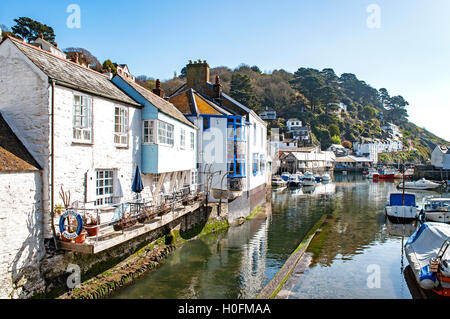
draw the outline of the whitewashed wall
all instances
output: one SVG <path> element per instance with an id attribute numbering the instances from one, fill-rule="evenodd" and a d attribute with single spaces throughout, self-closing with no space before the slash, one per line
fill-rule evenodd
<path id="1" fill-rule="evenodd" d="M 117 147 L 114 143 L 114 127 L 115 105 L 127 106 L 124 104 L 93 96 L 93 144 L 79 144 L 73 142 L 73 109 L 74 93 L 79 94 L 79 92 L 63 87 L 57 86 L 55 94 L 55 204 L 63 204 L 58 195 L 61 185 L 65 191 L 70 191 L 72 201 L 77 200 L 84 202 L 87 190 L 90 193 L 87 199 L 95 197 L 95 179 L 86 191 L 85 175 L 88 171 L 92 172 L 98 169 L 113 169 L 117 171 L 114 187 L 116 195 L 121 196 L 125 199 L 132 198 L 131 185 L 134 177 L 136 166 L 141 164 L 141 110 L 129 106 L 129 147 Z"/>
<path id="2" fill-rule="evenodd" d="M 25 298 L 30 291 L 38 291 L 44 288 L 44 283 L 40 276 L 39 261 L 45 256 L 42 233 L 42 185 L 40 172 L 31 172 L 9 173 L 0 172 L 0 288 L 0 298 Z"/>
<path id="3" fill-rule="evenodd" d="M 250 122 L 251 124 L 248 128 L 249 134 L 248 145 L 249 149 L 248 158 L 248 162 L 249 164 L 247 169 L 248 175 L 248 191 L 265 184 L 267 179 L 266 175 L 269 174 L 267 164 L 267 160 L 268 156 L 267 151 L 267 127 L 250 112 Z M 258 152 L 259 160 L 262 153 L 266 161 L 264 173 L 259 170 L 256 176 L 253 173 L 253 154 Z M 256 137 L 254 130 L 254 124 L 256 124 Z"/>
<path id="4" fill-rule="evenodd" d="M 5 41 L 0 47 L 0 110 L 7 121 L 11 126 L 15 133 L 38 162 L 43 169 L 43 199 L 45 227 L 44 232 L 47 238 L 51 237 L 50 219 L 49 186 L 49 129 L 50 125 L 49 110 L 49 98 L 50 100 L 48 78 L 34 65 L 9 41 Z"/>

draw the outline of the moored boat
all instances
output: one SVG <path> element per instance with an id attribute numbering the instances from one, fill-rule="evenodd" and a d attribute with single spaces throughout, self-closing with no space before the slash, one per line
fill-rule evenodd
<path id="1" fill-rule="evenodd" d="M 310 173 L 305 173 L 304 177 L 303 175 L 302 184 L 304 186 L 315 186 L 316 182 L 314 176 Z"/>
<path id="2" fill-rule="evenodd" d="M 419 229 L 411 236 L 405 246 L 406 257 L 413 272 L 416 280 L 420 287 L 426 290 L 431 290 L 442 296 L 450 296 L 450 225 L 441 223 L 423 223 Z"/>
<path id="3" fill-rule="evenodd" d="M 407 181 L 402 182 L 397 185 L 397 188 L 413 189 L 420 190 L 430 190 L 435 189 L 441 186 L 440 184 L 427 180 L 424 178 L 421 179 L 417 181 L 415 181 L 405 182 Z"/>
<path id="4" fill-rule="evenodd" d="M 287 172 L 283 172 L 281 176 L 282 179 L 287 182 L 289 179 L 290 175 L 291 174 Z"/>
<path id="5" fill-rule="evenodd" d="M 423 209 L 424 219 L 428 221 L 437 222 L 450 223 L 450 198 L 428 198 L 425 202 Z"/>
<path id="6" fill-rule="evenodd" d="M 386 215 L 392 220 L 400 222 L 408 222 L 416 219 L 418 215 L 418 210 L 416 204 L 416 198 L 415 194 L 391 193 L 388 201 L 385 208 Z"/>
<path id="7" fill-rule="evenodd" d="M 273 176 L 272 181 L 272 187 L 283 187 L 287 185 L 287 182 L 283 180 L 280 176 Z"/>
<path id="8" fill-rule="evenodd" d="M 287 183 L 287 186 L 290 187 L 297 187 L 301 186 L 301 181 L 298 175 L 296 174 L 291 174 Z"/>
<path id="9" fill-rule="evenodd" d="M 331 177 L 328 173 L 324 173 L 321 177 L 321 179 L 323 182 L 327 182 L 331 181 Z"/>

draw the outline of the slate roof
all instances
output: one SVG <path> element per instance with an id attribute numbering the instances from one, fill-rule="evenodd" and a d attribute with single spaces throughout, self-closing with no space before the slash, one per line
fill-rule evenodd
<path id="1" fill-rule="evenodd" d="M 185 124 L 190 126 L 196 128 L 196 126 L 186 118 L 182 112 L 174 105 L 168 101 L 158 96 L 149 90 L 145 88 L 134 82 L 130 81 L 119 75 L 115 75 L 123 80 L 138 93 L 145 99 L 157 108 L 162 112 L 180 121 Z"/>
<path id="2" fill-rule="evenodd" d="M 129 97 L 111 82 L 109 78 L 100 73 L 65 59 L 61 58 L 41 49 L 11 37 L 7 38 L 43 72 L 51 79 L 58 81 L 58 84 L 88 93 L 129 104 L 135 106 L 142 106 Z"/>
<path id="3" fill-rule="evenodd" d="M 216 115 L 234 115 L 230 112 L 210 100 L 202 94 L 192 89 L 188 89 L 184 91 L 171 96 L 169 99 L 170 102 L 176 106 L 179 110 L 185 114 Z"/>
<path id="4" fill-rule="evenodd" d="M 41 167 L 14 133 L 3 117 L 0 112 L 0 171 L 10 172 L 11 171 L 36 171 L 41 169 Z"/>

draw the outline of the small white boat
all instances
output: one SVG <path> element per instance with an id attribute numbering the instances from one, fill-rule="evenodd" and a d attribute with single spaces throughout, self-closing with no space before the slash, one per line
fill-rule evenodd
<path id="1" fill-rule="evenodd" d="M 288 181 L 291 174 L 287 172 L 283 172 L 281 176 L 282 179 L 287 182 Z"/>
<path id="2" fill-rule="evenodd" d="M 315 186 L 316 184 L 315 177 L 310 173 L 306 173 L 303 177 L 302 181 L 302 185 L 305 186 Z"/>
<path id="3" fill-rule="evenodd" d="M 287 185 L 287 182 L 283 180 L 280 176 L 273 176 L 272 181 L 272 187 L 283 187 Z"/>
<path id="4" fill-rule="evenodd" d="M 326 173 L 322 175 L 321 178 L 322 181 L 327 182 L 331 181 L 331 176 L 327 173 Z"/>
<path id="5" fill-rule="evenodd" d="M 415 220 L 418 216 L 418 208 L 416 204 L 416 198 L 415 194 L 401 193 L 391 193 L 385 208 L 386 215 L 393 220 L 402 222 L 407 221 Z"/>
<path id="6" fill-rule="evenodd" d="M 450 245 L 450 225 L 441 223 L 423 223 L 419 229 L 411 236 L 405 246 L 406 257 L 420 287 L 426 290 L 431 290 L 442 296 L 450 296 L 450 249 L 448 249 Z"/>
<path id="7" fill-rule="evenodd" d="M 430 190 L 435 189 L 441 186 L 440 184 L 427 180 L 423 178 L 417 181 L 407 182 L 403 182 L 399 183 L 397 187 L 400 188 L 410 189 L 423 190 Z"/>
<path id="8" fill-rule="evenodd" d="M 428 198 L 425 203 L 423 208 L 423 212 L 425 220 L 429 221 L 436 222 L 450 223 L 450 198 Z"/>
<path id="9" fill-rule="evenodd" d="M 288 187 L 297 187 L 301 186 L 301 182 L 300 177 L 296 174 L 291 174 L 287 183 Z"/>

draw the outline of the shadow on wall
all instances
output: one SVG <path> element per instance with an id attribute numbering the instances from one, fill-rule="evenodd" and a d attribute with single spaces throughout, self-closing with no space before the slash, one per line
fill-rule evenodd
<path id="1" fill-rule="evenodd" d="M 30 298 L 33 294 L 45 291 L 45 283 L 40 268 L 41 260 L 45 257 L 45 252 L 43 239 L 42 222 L 42 207 L 41 192 L 38 187 L 34 197 L 34 205 L 31 212 L 27 216 L 27 227 L 28 235 L 17 252 L 10 266 L 11 272 L 11 278 L 13 286 L 9 298 Z M 41 181 L 40 174 L 35 172 L 35 185 L 40 185 Z M 14 230 L 11 231 L 12 235 L 16 235 Z"/>

